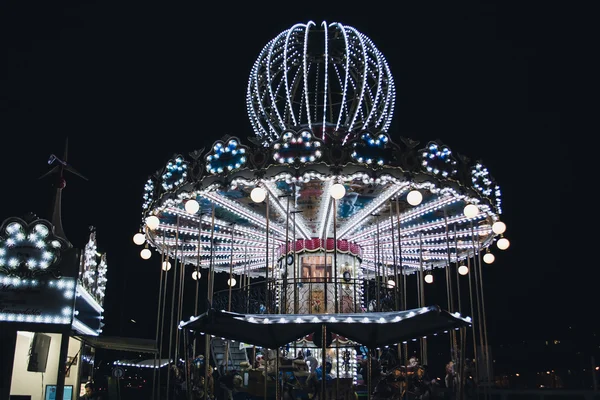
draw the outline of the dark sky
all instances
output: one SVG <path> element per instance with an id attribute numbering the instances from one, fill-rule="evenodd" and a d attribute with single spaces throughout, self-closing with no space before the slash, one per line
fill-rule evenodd
<path id="1" fill-rule="evenodd" d="M 69 3 L 45 2 L 12 2 L 3 6 L 2 76 L 0 82 L 0 165 L 4 174 L 0 217 L 21 216 L 30 211 L 47 218 L 51 201 L 50 180 L 37 180 L 49 168 L 46 162 L 51 152 L 61 156 L 66 136 L 69 140 L 69 162 L 90 180 L 68 177 L 63 199 L 64 227 L 68 238 L 81 249 L 87 240 L 89 225 L 97 227 L 99 250 L 107 253 L 109 263 L 105 333 L 153 337 L 159 257 L 144 262 L 131 239 L 139 227 L 144 181 L 162 167 L 175 152 L 184 154 L 209 145 L 225 133 L 245 139 L 253 133 L 244 107 L 249 70 L 265 43 L 297 22 L 336 21 L 353 26 L 371 38 L 388 61 L 396 83 L 397 96 L 394 121 L 390 130 L 392 139 L 402 135 L 424 142 L 438 138 L 454 151 L 483 161 L 502 188 L 504 217 L 511 246 L 504 254 L 496 250 L 497 262 L 485 268 L 486 306 L 491 340 L 499 342 L 516 338 L 546 338 L 575 331 L 583 338 L 600 331 L 589 305 L 597 300 L 597 261 L 588 261 L 577 228 L 584 222 L 573 216 L 585 210 L 570 203 L 579 177 L 574 150 L 588 133 L 567 124 L 582 91 L 580 71 L 573 66 L 572 29 L 587 35 L 584 21 L 579 24 L 568 10 L 500 2 L 399 2 L 395 10 L 386 9 L 389 2 L 338 2 L 317 6 L 298 2 L 259 3 L 208 2 L 150 4 L 143 2 L 84 1 Z"/>

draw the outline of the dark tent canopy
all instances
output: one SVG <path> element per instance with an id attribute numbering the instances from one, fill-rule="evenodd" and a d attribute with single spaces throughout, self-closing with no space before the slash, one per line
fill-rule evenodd
<path id="1" fill-rule="evenodd" d="M 470 325 L 472 319 L 444 311 L 437 306 L 430 306 L 406 311 L 336 314 L 240 314 L 212 309 L 197 317 L 193 317 L 189 321 L 180 323 L 180 328 L 212 335 L 268 348 L 277 348 L 312 333 L 321 332 L 323 325 L 329 331 L 343 336 L 353 341 L 372 348 L 388 345 L 411 339 Z"/>

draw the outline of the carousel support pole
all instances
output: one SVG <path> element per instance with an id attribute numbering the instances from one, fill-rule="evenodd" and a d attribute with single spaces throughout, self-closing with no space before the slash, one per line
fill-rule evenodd
<path id="1" fill-rule="evenodd" d="M 285 270 L 285 283 L 282 278 L 283 292 L 283 306 L 281 311 L 280 309 L 280 313 L 284 314 L 288 313 L 288 278 L 288 271 L 287 256 L 290 250 L 288 246 L 289 246 L 289 215 L 290 199 L 288 194 L 286 197 L 286 221 L 285 242 L 282 263 Z"/>
<path id="2" fill-rule="evenodd" d="M 470 263 L 471 258 L 469 257 L 467 260 L 467 266 L 469 270 L 468 274 L 469 294 L 471 315 L 475 319 L 474 307 L 473 292 L 472 277 L 473 273 Z M 477 339 L 475 323 L 471 323 L 472 330 L 473 354 L 474 360 L 477 361 Z M 475 362 L 475 380 L 478 381 L 479 375 L 478 371 L 479 367 L 477 362 Z M 474 258 L 474 252 L 473 254 L 473 260 Z"/>
<path id="3" fill-rule="evenodd" d="M 280 349 L 278 346 L 276 350 L 275 363 L 275 383 L 276 381 L 275 388 L 275 400 L 279 400 L 280 392 L 280 385 L 283 380 L 283 376 L 280 380 L 279 371 L 279 361 Z"/>
<path id="4" fill-rule="evenodd" d="M 403 311 L 407 309 L 406 279 L 406 275 L 404 272 L 402 257 L 401 227 L 400 220 L 400 212 L 399 197 L 396 197 L 396 216 L 398 235 L 398 260 L 401 279 L 397 279 L 397 286 L 402 285 L 402 288 L 400 294 L 400 306 Z M 405 372 L 408 364 L 408 343 L 403 343 L 403 349 Z"/>
<path id="5" fill-rule="evenodd" d="M 214 241 L 215 219 L 215 203 L 212 204 L 211 227 L 211 234 L 209 268 L 207 287 L 209 304 L 209 307 L 212 308 L 213 291 L 214 285 Z M 210 349 L 211 343 L 209 334 L 205 333 L 205 360 L 204 383 L 204 394 L 203 399 L 208 400 L 209 371 L 210 365 Z"/>
<path id="6" fill-rule="evenodd" d="M 266 313 L 269 314 L 270 312 L 269 277 L 269 218 L 269 193 L 267 192 L 265 200 L 266 204 L 266 254 L 265 269 L 266 267 L 265 276 L 265 305 Z M 266 377 L 266 369 L 265 371 L 265 379 Z"/>
<path id="7" fill-rule="evenodd" d="M 232 286 L 233 272 L 233 263 L 234 227 L 232 223 L 231 232 L 231 243 L 230 258 L 229 279 L 228 284 L 229 288 L 228 289 L 228 311 L 231 311 L 232 294 L 232 290 L 233 284 Z M 224 373 L 228 372 L 229 366 L 229 354 L 230 340 L 227 340 L 225 348 L 224 365 Z"/>
<path id="8" fill-rule="evenodd" d="M 381 293 L 380 295 L 381 287 L 381 272 L 380 268 L 381 260 L 379 256 L 380 255 L 379 250 L 379 214 L 371 214 L 375 217 L 376 223 L 376 235 L 374 239 L 374 250 L 375 254 L 374 254 L 376 262 L 375 267 L 376 305 L 376 310 L 377 312 L 381 311 Z"/>
<path id="9" fill-rule="evenodd" d="M 170 329 L 169 340 L 169 346 L 168 357 L 170 363 L 170 359 L 172 352 L 173 330 L 174 326 L 175 306 L 175 301 L 177 277 L 178 251 L 179 228 L 180 218 L 177 214 L 176 223 L 175 243 L 174 262 L 174 272 L 172 292 Z M 170 396 L 170 385 L 171 367 L 169 364 L 169 368 L 167 371 L 167 384 L 166 393 L 167 391 L 166 399 L 168 400 Z M 177 361 L 175 358 L 174 362 L 176 366 Z"/>
<path id="10" fill-rule="evenodd" d="M 486 373 L 487 378 L 489 383 L 491 383 L 491 362 L 489 358 L 489 346 L 488 342 L 486 320 L 485 307 L 483 285 L 483 273 L 481 256 L 481 252 L 478 252 L 478 284 L 480 293 L 481 303 L 481 318 L 483 334 L 483 354 L 485 355 Z M 476 234 L 478 246 L 480 242 L 479 233 L 478 230 Z M 486 393 L 486 397 L 489 397 L 488 388 L 489 384 L 485 386 Z"/>
<path id="11" fill-rule="evenodd" d="M 198 231 L 197 258 L 196 265 L 196 284 L 195 291 L 194 312 L 194 316 L 198 316 L 199 289 L 199 285 L 200 277 L 197 275 L 200 274 L 201 268 L 201 260 L 200 256 L 201 246 L 201 233 L 202 229 L 201 214 L 200 217 Z M 197 340 L 195 334 L 193 337 L 193 343 L 192 358 L 196 358 L 196 346 Z"/>
<path id="12" fill-rule="evenodd" d="M 326 400 L 326 346 L 327 348 L 326 339 L 326 325 L 322 323 L 322 328 L 321 332 L 322 338 L 321 337 L 322 343 L 321 349 L 322 351 L 322 359 L 321 370 L 322 374 L 321 379 L 321 393 L 320 400 Z"/>
<path id="13" fill-rule="evenodd" d="M 337 219 L 336 215 L 337 213 L 336 203 L 336 199 L 332 197 L 333 215 L 333 227 L 334 245 L 333 262 L 334 266 L 333 270 L 334 278 L 334 299 L 335 303 L 334 312 L 339 313 L 340 312 L 339 307 L 340 309 L 338 294 L 338 276 L 337 253 L 337 231 L 336 227 Z"/>
<path id="14" fill-rule="evenodd" d="M 292 250 L 294 255 L 293 268 L 294 299 L 294 314 L 298 314 L 299 310 L 299 304 L 298 281 L 298 263 L 296 249 L 296 216 L 297 210 L 294 210 L 293 215 L 293 239 Z M 294 192 L 295 190 L 295 183 L 294 185 Z"/>
<path id="15" fill-rule="evenodd" d="M 336 377 L 335 396 L 335 400 L 339 399 L 339 390 L 340 374 L 339 363 L 340 365 L 339 350 L 339 335 L 336 339 Z"/>
<path id="16" fill-rule="evenodd" d="M 159 345 L 159 365 L 162 360 L 163 350 L 163 340 L 165 335 L 164 328 L 165 312 L 167 296 L 168 272 L 169 271 L 165 271 L 165 279 L 162 297 L 162 310 L 159 315 L 159 319 L 161 320 L 160 334 Z M 159 366 L 158 370 L 157 385 L 157 399 L 160 399 L 161 372 L 160 366 Z M 169 250 L 166 246 L 166 255 L 164 257 L 164 261 L 168 262 L 169 258 Z M 165 249 L 164 241 L 165 239 L 163 235 L 163 245 L 162 250 L 164 255 Z M 166 360 L 169 360 L 170 355 L 168 355 Z M 161 265 L 161 271 L 162 269 L 162 263 Z"/>
<path id="17" fill-rule="evenodd" d="M 161 262 L 159 266 L 160 277 L 159 280 L 158 303 L 157 310 L 157 317 L 156 326 L 155 341 L 158 345 L 159 339 L 159 333 L 160 323 L 161 319 L 160 314 L 162 298 L 161 294 L 162 294 L 163 279 L 167 272 L 165 270 L 163 273 L 162 265 L 164 261 L 165 257 L 164 252 L 162 252 L 161 257 Z M 159 360 L 157 364 L 157 359 L 159 357 L 159 353 L 155 353 L 153 367 L 154 365 L 153 374 L 152 395 L 152 399 L 155 400 L 155 390 L 157 370 L 157 365 L 161 365 Z M 163 247 L 164 245 L 164 235 L 163 237 Z"/>
<path id="18" fill-rule="evenodd" d="M 400 310 L 398 290 L 399 290 L 398 283 L 398 267 L 396 261 L 396 257 L 395 234 L 394 230 L 393 207 L 393 203 L 390 199 L 390 228 L 392 247 L 392 260 L 394 271 L 394 298 L 395 310 Z"/>
<path id="19" fill-rule="evenodd" d="M 264 388 L 263 386 L 264 392 L 264 400 L 268 399 L 267 394 L 268 396 L 268 383 L 267 385 L 268 377 L 268 358 L 267 356 L 270 350 L 263 347 L 263 352 L 264 352 L 263 356 L 264 362 L 264 380 L 263 378 L 264 384 Z"/>
<path id="20" fill-rule="evenodd" d="M 449 227 L 447 214 L 447 210 L 444 207 L 444 217 L 445 233 L 447 257 L 447 266 L 445 269 L 446 285 L 448 309 L 451 313 L 455 311 L 454 307 L 452 275 L 450 270 L 451 266 L 451 251 L 450 244 Z M 454 364 L 458 364 L 458 356 L 457 335 L 455 330 L 450 330 L 450 358 Z"/>
<path id="21" fill-rule="evenodd" d="M 422 230 L 419 234 L 419 273 L 417 281 L 418 283 L 418 308 L 424 307 L 425 300 L 424 291 L 424 283 L 423 285 L 424 278 L 423 255 L 423 242 L 422 237 L 423 235 Z M 421 337 L 420 339 L 421 355 L 420 360 L 423 366 L 427 364 L 427 345 L 426 338 Z"/>
<path id="22" fill-rule="evenodd" d="M 478 260 L 481 261 L 479 243 L 476 238 L 473 223 L 471 221 L 471 227 L 472 243 L 474 251 L 473 263 L 474 281 L 474 286 L 476 301 L 476 305 L 478 320 L 477 326 L 478 324 L 479 343 L 481 347 L 481 359 L 484 365 L 479 367 L 479 372 L 483 374 L 485 370 L 487 380 L 487 361 L 485 358 L 485 354 L 483 336 L 483 329 L 481 309 L 481 303 L 479 285 Z M 479 359 L 476 359 L 476 363 L 479 364 Z"/>
<path id="23" fill-rule="evenodd" d="M 180 280 L 179 289 L 178 312 L 178 321 L 182 321 L 183 317 L 182 318 L 183 308 L 183 300 L 185 284 L 185 258 L 182 254 L 182 259 L 180 265 Z M 182 333 L 180 329 L 177 329 L 176 332 L 175 360 L 175 364 L 179 358 L 180 338 L 181 333 Z M 185 245 L 185 241 L 182 247 L 182 249 Z"/>
<path id="24" fill-rule="evenodd" d="M 466 328 L 461 328 L 459 331 L 459 341 L 457 345 L 459 364 L 458 366 L 459 376 L 458 399 L 462 400 L 464 396 L 464 389 L 465 379 L 464 375 L 465 369 L 466 345 Z M 458 238 L 457 235 L 457 227 L 455 222 L 453 229 L 454 235 L 455 261 L 457 290 L 457 311 L 462 314 L 462 304 L 461 298 L 462 296 L 460 282 L 460 275 L 458 271 L 459 263 Z"/>
<path id="25" fill-rule="evenodd" d="M 367 399 L 371 400 L 372 384 L 371 380 L 373 375 L 372 372 L 372 349 L 368 347 L 367 352 Z"/>
<path id="26" fill-rule="evenodd" d="M 184 352 L 183 352 L 185 380 L 186 388 L 186 396 L 187 400 L 191 400 L 192 398 L 190 379 L 189 374 L 190 376 L 189 360 L 188 362 L 189 357 L 188 350 L 188 332 L 184 329 L 182 329 L 182 333 Z"/>

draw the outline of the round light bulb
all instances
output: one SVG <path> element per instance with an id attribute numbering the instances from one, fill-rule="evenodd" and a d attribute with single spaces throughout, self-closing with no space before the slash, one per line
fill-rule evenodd
<path id="1" fill-rule="evenodd" d="M 337 183 L 336 183 L 331 186 L 330 190 L 330 194 L 332 198 L 338 200 L 344 197 L 346 190 L 343 184 Z"/>
<path id="2" fill-rule="evenodd" d="M 265 190 L 263 188 L 259 187 L 255 187 L 251 192 L 250 196 L 253 202 L 258 203 L 263 202 L 265 199 L 267 194 Z"/>
<path id="3" fill-rule="evenodd" d="M 506 250 L 510 245 L 510 243 L 508 239 L 504 238 L 500 238 L 497 242 L 497 245 L 498 249 L 502 250 Z"/>
<path id="4" fill-rule="evenodd" d="M 415 206 L 419 205 L 422 201 L 423 197 L 420 191 L 416 190 L 413 190 L 409 192 L 407 196 L 407 200 L 410 205 Z"/>
<path id="5" fill-rule="evenodd" d="M 146 248 L 145 248 L 141 250 L 140 255 L 142 259 L 146 260 L 150 258 L 152 254 L 150 250 Z"/>
<path id="6" fill-rule="evenodd" d="M 495 258 L 495 256 L 491 253 L 487 253 L 483 256 L 483 260 L 486 264 L 490 264 L 494 262 Z"/>
<path id="7" fill-rule="evenodd" d="M 193 271 L 192 274 L 192 278 L 195 280 L 197 280 L 201 278 L 201 273 L 198 271 Z"/>
<path id="8" fill-rule="evenodd" d="M 158 228 L 160 222 L 159 218 L 153 215 L 146 218 L 146 224 L 149 229 L 154 230 L 157 228 Z"/>
<path id="9" fill-rule="evenodd" d="M 479 211 L 478 207 L 476 205 L 472 204 L 469 204 L 465 206 L 463 211 L 464 215 L 468 218 L 472 218 L 478 215 Z"/>
<path id="10" fill-rule="evenodd" d="M 501 221 L 497 221 L 493 223 L 492 227 L 492 231 L 496 234 L 502 234 L 505 232 L 506 228 L 506 224 Z"/>
<path id="11" fill-rule="evenodd" d="M 200 207 L 199 203 L 195 200 L 193 199 L 189 199 L 185 204 L 185 209 L 187 213 L 192 214 L 196 214 L 198 211 Z"/>
<path id="12" fill-rule="evenodd" d="M 395 281 L 390 279 L 391 280 L 388 280 L 387 284 L 389 288 L 391 288 L 395 287 L 396 283 Z"/>
<path id="13" fill-rule="evenodd" d="M 459 274 L 465 276 L 463 275 L 467 275 L 469 271 L 469 268 L 465 265 L 461 265 L 460 267 L 459 265 L 458 272 Z"/>
<path id="14" fill-rule="evenodd" d="M 228 279 L 227 283 L 228 285 L 233 287 L 234 286 L 235 286 L 237 282 L 235 278 L 230 278 L 232 279 Z"/>
<path id="15" fill-rule="evenodd" d="M 427 274 L 424 279 L 426 283 L 430 284 L 433 283 L 433 275 L 431 274 Z"/>
<path id="16" fill-rule="evenodd" d="M 168 261 L 164 261 L 162 264 L 162 270 L 165 271 L 169 271 L 171 268 L 171 263 Z"/>
<path id="17" fill-rule="evenodd" d="M 137 245 L 141 245 L 145 243 L 145 235 L 142 233 L 137 232 L 133 237 L 133 242 Z"/>

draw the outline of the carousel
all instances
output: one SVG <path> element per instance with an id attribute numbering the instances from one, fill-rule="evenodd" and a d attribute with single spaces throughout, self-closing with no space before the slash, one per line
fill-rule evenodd
<path id="1" fill-rule="evenodd" d="M 482 266 L 493 262 L 492 248 L 508 249 L 502 213 L 500 188 L 483 163 L 453 152 L 449 146 L 437 140 L 423 143 L 389 132 L 396 94 L 391 71 L 383 55 L 369 38 L 347 24 L 309 22 L 286 29 L 265 45 L 250 72 L 246 102 L 253 135 L 244 140 L 226 135 L 209 147 L 172 156 L 145 184 L 140 232 L 133 237 L 145 260 L 157 253 L 161 259 L 157 341 L 169 341 L 169 358 L 199 359 L 195 338 L 191 347 L 188 334 L 205 336 L 203 364 L 211 365 L 210 341 L 216 337 L 225 340 L 228 347 L 241 342 L 249 345 L 249 373 L 262 369 L 261 397 L 286 395 L 282 383 L 268 387 L 269 372 L 277 383 L 281 370 L 309 357 L 308 373 L 323 367 L 334 380 L 349 378 L 350 386 L 366 385 L 366 395 L 372 395 L 377 382 L 357 367 L 363 361 L 381 361 L 382 349 L 392 348 L 396 362 L 408 372 L 410 343 L 417 347 L 420 364 L 427 364 L 427 335 L 446 333 L 449 356 L 457 367 L 456 376 L 463 376 L 466 354 L 479 360 L 480 378 L 488 365 Z M 208 292 L 196 296 L 193 317 L 183 322 L 183 290 L 186 280 L 194 278 L 196 286 L 202 277 L 208 280 Z M 444 281 L 435 290 L 446 290 L 446 305 L 427 305 L 425 293 L 437 269 L 444 270 Z M 227 290 L 214 291 L 217 273 L 227 274 Z M 460 287 L 469 293 L 469 304 L 461 304 Z M 198 303 L 207 299 L 209 308 L 199 315 Z M 317 396 L 342 397 L 324 390 L 317 390 Z M 173 285 L 173 299 L 166 299 L 167 285 Z M 325 371 L 316 374 L 325 389 Z M 225 352 L 225 371 L 232 368 Z M 256 363 L 257 347 L 264 360 Z M 203 396 L 211 396 L 206 384 Z M 211 368 L 203 368 L 207 379 Z"/>

